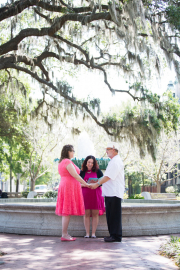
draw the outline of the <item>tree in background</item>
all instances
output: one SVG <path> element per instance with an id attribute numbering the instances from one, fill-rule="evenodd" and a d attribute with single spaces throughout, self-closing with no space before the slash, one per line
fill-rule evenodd
<path id="1" fill-rule="evenodd" d="M 1 81 L 0 94 L 0 169 L 2 174 L 3 172 L 5 176 L 10 178 L 10 190 L 12 193 L 12 179 L 18 175 L 22 173 L 21 161 L 28 157 L 30 145 L 26 140 L 23 134 L 23 129 L 25 125 L 29 125 L 27 119 L 29 111 L 29 104 L 25 97 L 28 97 L 28 87 L 25 88 L 23 83 L 22 83 L 16 78 L 1 72 L 0 77 Z M 17 84 L 20 84 L 18 88 L 13 87 Z M 2 84 L 6 88 L 6 92 L 2 86 Z M 17 187 L 18 190 L 18 184 Z"/>
<path id="2" fill-rule="evenodd" d="M 3 141 L 0 137 L 0 154 L 1 164 L 0 168 L 1 172 L 5 175 L 5 180 L 10 179 L 10 192 L 12 192 L 12 182 L 13 178 L 15 178 L 17 183 L 16 190 L 18 193 L 18 189 L 20 177 L 24 178 L 26 175 L 23 171 L 21 164 L 24 160 L 28 158 L 30 151 L 30 146 L 27 141 L 23 138 L 23 142 L 22 140 L 22 136 L 21 138 L 16 137 L 14 138 L 7 138 Z"/>
<path id="3" fill-rule="evenodd" d="M 147 153 L 151 155 L 152 158 L 155 162 L 156 158 L 156 147 L 158 139 L 162 131 L 168 134 L 170 132 L 177 129 L 179 120 L 178 119 L 180 115 L 180 106 L 177 99 L 173 98 L 173 94 L 170 92 L 165 92 L 161 98 L 156 95 L 153 96 L 153 101 L 161 99 L 161 105 L 155 104 L 157 105 L 158 115 L 157 115 L 152 106 L 151 106 L 145 102 L 143 107 L 136 102 L 132 103 L 128 102 L 121 106 L 121 108 L 118 107 L 112 108 L 110 112 L 105 115 L 105 118 L 108 119 L 110 125 L 115 128 L 119 122 L 119 126 L 121 137 L 121 142 L 122 142 L 128 145 L 128 142 L 130 142 L 130 148 L 132 152 L 134 147 L 138 146 L 140 150 L 140 157 L 144 157 Z M 147 150 L 145 146 L 145 145 L 147 145 Z"/>
<path id="4" fill-rule="evenodd" d="M 173 131 L 168 134 L 162 133 L 157 143 L 157 148 L 156 161 L 153 161 L 151 156 L 147 155 L 142 159 L 140 159 L 137 149 L 134 153 L 134 160 L 132 160 L 132 165 L 134 170 L 141 172 L 142 172 L 150 179 L 157 185 L 157 192 L 160 193 L 161 191 L 161 185 L 163 184 L 167 181 L 169 181 L 174 179 L 180 175 L 180 173 L 178 169 L 178 165 L 180 160 L 180 151 L 179 146 L 180 136 L 180 132 L 178 131 L 176 135 Z M 172 179 L 168 179 L 167 173 L 171 172 L 175 174 L 174 175 Z"/>
<path id="5" fill-rule="evenodd" d="M 130 172 L 132 173 L 127 173 L 126 176 L 128 180 L 128 193 L 129 197 L 136 194 L 140 194 L 141 192 L 142 180 L 142 174 L 139 172 Z"/>
<path id="6" fill-rule="evenodd" d="M 32 181 L 32 187 L 33 189 L 35 180 L 45 174 L 51 166 L 47 165 L 48 161 L 53 163 L 49 160 L 54 158 L 52 154 L 47 161 L 47 148 L 49 147 L 53 148 L 53 144 L 57 144 L 65 135 L 68 129 L 61 128 L 66 124 L 62 124 L 62 119 L 59 115 L 58 122 L 58 126 L 56 126 L 57 122 L 54 118 L 54 114 L 52 113 L 47 116 L 46 111 L 39 105 L 38 100 L 32 99 L 30 96 L 31 92 L 28 83 L 21 77 L 11 76 L 10 72 L 1 72 L 0 75 L 1 82 L 0 89 L 0 159 L 0 170 L 6 180 L 10 177 L 10 192 L 12 192 L 12 182 L 13 178 L 16 178 L 16 190 L 17 192 L 21 176 L 21 183 L 24 179 L 26 181 L 30 178 Z M 53 130 L 57 131 L 57 134 L 51 133 L 52 122 L 56 123 Z M 27 164 L 30 163 L 33 165 L 27 171 Z M 49 143 L 50 135 L 52 140 Z M 64 135 L 59 133 L 64 132 Z M 26 160 L 26 167 L 24 165 Z M 48 126 L 46 124 L 48 120 Z"/>
<path id="7" fill-rule="evenodd" d="M 31 121 L 28 127 L 24 128 L 23 132 L 26 139 L 31 145 L 30 152 L 29 156 L 22 162 L 23 171 L 28 173 L 28 177 L 31 182 L 31 191 L 33 191 L 35 187 L 36 180 L 50 171 L 55 157 L 55 153 L 59 150 L 60 144 L 66 136 L 67 128 L 63 125 L 55 126 L 51 129 L 40 119 L 35 121 Z"/>

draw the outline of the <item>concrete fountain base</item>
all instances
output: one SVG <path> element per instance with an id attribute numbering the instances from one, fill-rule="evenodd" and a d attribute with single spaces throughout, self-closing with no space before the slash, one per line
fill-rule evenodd
<path id="1" fill-rule="evenodd" d="M 55 215 L 55 203 L 50 200 L 45 202 L 38 202 L 34 203 L 34 200 L 28 203 L 21 199 L 19 203 L 12 202 L 0 201 L 0 232 L 3 233 L 28 234 L 39 235 L 48 235 L 61 236 L 61 217 Z M 166 202 L 162 203 L 122 203 L 122 214 L 123 236 L 130 236 L 153 235 L 165 234 L 180 233 L 180 203 L 175 203 Z M 77 216 L 72 216 L 70 222 L 69 229 L 69 233 L 75 236 L 85 236 L 85 231 L 83 223 L 83 217 Z M 106 216 L 100 216 L 97 232 L 97 236 L 101 237 L 108 235 L 106 220 Z"/>

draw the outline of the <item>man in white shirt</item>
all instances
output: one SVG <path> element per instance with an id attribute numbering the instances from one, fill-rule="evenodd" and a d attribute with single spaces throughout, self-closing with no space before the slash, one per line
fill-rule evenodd
<path id="1" fill-rule="evenodd" d="M 101 185 L 102 185 L 102 194 L 105 198 L 106 210 L 106 214 L 108 229 L 111 237 L 105 237 L 104 240 L 106 242 L 122 242 L 122 230 L 121 211 L 122 213 L 121 206 L 121 200 L 123 197 L 125 185 L 124 178 L 124 166 L 122 161 L 118 153 L 118 144 L 113 142 L 108 144 L 106 150 L 107 156 L 111 159 L 108 165 L 103 177 L 96 183 L 89 186 L 94 189 Z"/>

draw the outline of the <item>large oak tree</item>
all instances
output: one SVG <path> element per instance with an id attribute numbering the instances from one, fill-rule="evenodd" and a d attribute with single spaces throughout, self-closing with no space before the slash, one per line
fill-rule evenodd
<path id="1" fill-rule="evenodd" d="M 43 96 L 34 112 L 35 116 L 45 106 L 46 110 L 45 117 L 47 122 L 50 109 L 55 111 L 58 117 L 60 113 L 59 109 L 64 108 L 65 113 L 77 113 L 80 109 L 85 117 L 89 116 L 113 138 L 118 140 L 130 138 L 131 142 L 138 144 L 141 150 L 146 148 L 154 157 L 156 140 L 162 128 L 167 127 L 167 121 L 172 122 L 172 128 L 177 128 L 178 109 L 171 104 L 171 99 L 162 101 L 158 95 L 150 93 L 146 88 L 146 83 L 154 70 L 161 75 L 161 56 L 163 51 L 167 63 L 176 70 L 178 79 L 180 79 L 179 66 L 179 59 L 180 53 L 179 46 L 179 9 L 180 4 L 178 0 L 150 1 L 143 0 L 97 1 L 89 0 L 82 2 L 77 1 L 49 0 L 12 0 L 0 7 L 0 26 L 1 34 L 0 57 L 0 70 L 4 70 L 11 74 L 14 70 L 25 73 L 42 85 L 43 91 Z M 63 62 L 76 67 L 82 66 L 89 70 L 96 70 L 103 74 L 105 84 L 113 94 L 125 93 L 142 105 L 141 115 L 136 117 L 127 111 L 122 118 L 108 115 L 103 118 L 98 117 L 100 103 L 97 98 L 86 102 L 76 99 L 73 95 L 72 88 L 66 83 L 59 80 L 53 69 L 54 65 L 61 67 Z M 129 84 L 129 90 L 121 89 L 121 83 L 116 90 L 109 80 L 109 72 L 113 68 L 120 73 L 119 78 L 125 75 Z M 52 99 L 50 103 L 47 99 L 48 94 Z"/>

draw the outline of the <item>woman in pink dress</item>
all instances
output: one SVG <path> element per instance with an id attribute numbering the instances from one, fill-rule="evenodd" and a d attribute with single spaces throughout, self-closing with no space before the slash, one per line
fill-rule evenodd
<path id="1" fill-rule="evenodd" d="M 71 237 L 68 233 L 68 227 L 71 215 L 85 215 L 84 202 L 82 193 L 81 184 L 87 187 L 89 186 L 79 175 L 80 171 L 78 167 L 70 160 L 74 157 L 74 149 L 72 145 L 65 145 L 62 150 L 60 159 L 58 167 L 59 174 L 61 175 L 61 180 L 59 185 L 57 201 L 55 213 L 60 216 L 62 216 L 62 234 L 61 241 L 74 241 L 76 238 Z"/>
<path id="2" fill-rule="evenodd" d="M 99 220 L 99 215 L 101 215 L 105 213 L 104 199 L 102 196 L 102 190 L 100 186 L 96 189 L 90 189 L 85 186 L 85 185 L 81 184 L 83 193 L 85 209 L 84 223 L 86 231 L 86 235 L 85 238 L 89 238 L 90 232 L 90 216 L 92 216 L 92 238 L 96 238 L 96 236 L 95 235 Z M 100 170 L 96 160 L 94 156 L 87 156 L 82 165 L 82 169 L 80 173 L 80 176 L 87 182 L 89 178 L 99 178 L 103 176 L 103 174 L 101 170 Z"/>

